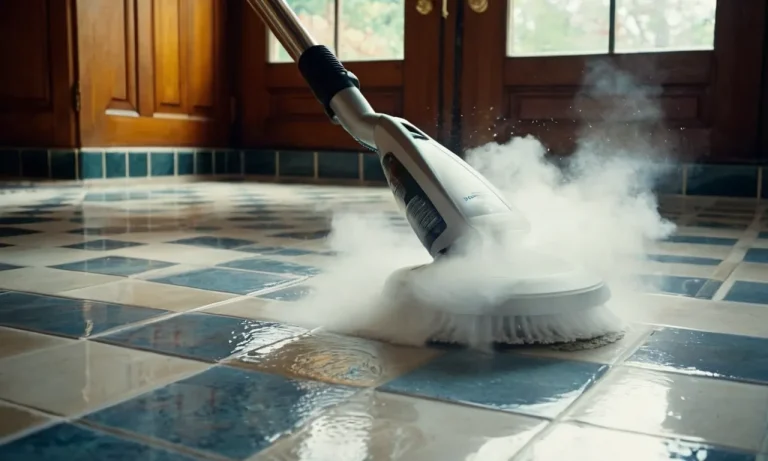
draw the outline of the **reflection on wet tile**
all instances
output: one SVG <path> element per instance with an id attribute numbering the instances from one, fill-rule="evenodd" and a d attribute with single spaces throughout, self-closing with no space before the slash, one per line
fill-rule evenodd
<path id="1" fill-rule="evenodd" d="M 721 282 L 704 278 L 672 275 L 643 275 L 641 277 L 644 283 L 648 285 L 654 290 L 658 292 L 706 299 L 710 299 L 715 293 L 720 286 Z"/>
<path id="2" fill-rule="evenodd" d="M 162 261 L 149 260 L 137 258 L 128 258 L 120 256 L 109 256 L 55 266 L 53 268 L 65 270 L 120 276 L 128 276 L 152 270 L 168 267 L 175 264 Z"/>
<path id="3" fill-rule="evenodd" d="M 211 314 L 189 313 L 183 315 L 131 329 L 121 331 L 103 338 L 104 341 L 125 346 L 135 347 L 169 354 L 209 361 L 216 361 L 224 359 L 234 354 L 265 346 L 306 332 L 304 328 L 269 322 L 260 322 Z"/>
<path id="4" fill-rule="evenodd" d="M 235 358 L 231 364 L 302 379 L 311 379 L 331 383 L 370 387 L 379 385 L 395 377 L 408 372 L 438 355 L 438 350 L 396 346 L 365 339 L 321 333 L 303 336 L 279 342 L 270 346 L 248 352 Z"/>
<path id="5" fill-rule="evenodd" d="M 391 394 L 366 392 L 353 397 L 349 402 L 330 410 L 311 422 L 288 440 L 282 442 L 255 459 L 290 461 L 313 460 L 355 461 L 364 460 L 394 460 L 401 461 L 454 460 L 481 461 L 510 460 L 547 423 L 537 419 Z"/>
<path id="6" fill-rule="evenodd" d="M 71 340 L 49 335 L 40 334 L 11 328 L 0 327 L 0 359 L 22 354 L 64 345 L 70 344 Z"/>
<path id="7" fill-rule="evenodd" d="M 69 416 L 100 407 L 132 396 L 162 384 L 176 380 L 205 369 L 208 365 L 198 362 L 86 341 L 67 346 L 51 349 L 27 355 L 8 358 L 0 362 L 0 398 L 55 414 Z"/>
<path id="8" fill-rule="evenodd" d="M 605 461 L 659 461 L 674 460 L 697 461 L 755 461 L 755 456 L 730 449 L 714 447 L 706 443 L 690 442 L 666 439 L 571 424 L 557 424 L 553 429 L 530 445 L 517 457 L 514 461 L 551 461 L 574 460 Z"/>
<path id="9" fill-rule="evenodd" d="M 143 244 L 139 243 L 118 240 L 104 239 L 97 239 L 84 242 L 77 244 L 63 246 L 66 248 L 79 249 L 93 251 L 108 251 L 138 246 Z"/>
<path id="10" fill-rule="evenodd" d="M 254 244 L 255 242 L 247 240 L 223 237 L 205 236 L 198 236 L 200 237 L 195 237 L 166 242 L 173 244 L 180 244 L 207 248 L 226 249 L 231 249 Z"/>
<path id="11" fill-rule="evenodd" d="M 279 286 L 284 284 L 293 282 L 296 278 L 268 274 L 220 268 L 208 268 L 151 279 L 151 281 L 179 286 L 244 295 Z"/>
<path id="12" fill-rule="evenodd" d="M 760 304 L 768 304 L 768 283 L 753 282 L 747 281 L 735 281 L 723 299 L 726 301 Z"/>
<path id="13" fill-rule="evenodd" d="M 277 438 L 296 429 L 317 415 L 324 409 L 337 404 L 351 397 L 357 389 L 308 381 L 297 381 L 278 376 L 227 367 L 215 367 L 205 372 L 112 407 L 87 416 L 88 421 L 234 459 L 244 459 L 266 448 Z"/>
<path id="14" fill-rule="evenodd" d="M 418 369 L 384 385 L 381 390 L 451 401 L 500 410 L 550 418 L 554 418 L 572 403 L 596 380 L 608 369 L 608 365 L 518 355 L 509 353 L 497 354 L 486 354 L 468 351 L 446 353 Z"/>
<path id="15" fill-rule="evenodd" d="M 304 249 L 284 247 L 270 247 L 253 246 L 240 248 L 237 250 L 246 252 L 264 255 L 293 256 L 302 256 L 316 254 L 316 252 Z"/>
<path id="16" fill-rule="evenodd" d="M 569 417 L 579 421 L 599 426 L 673 438 L 700 439 L 716 445 L 728 446 L 755 452 L 760 450 L 763 438 L 768 431 L 768 386 L 761 386 L 631 368 L 621 368 L 600 381 L 589 395 L 580 400 L 569 413 Z"/>
<path id="17" fill-rule="evenodd" d="M 627 363 L 696 375 L 757 382 L 768 383 L 768 339 L 734 335 L 670 328 L 664 328 L 654 332 L 643 346 L 628 359 Z"/>
<path id="18" fill-rule="evenodd" d="M 298 301 L 308 296 L 313 292 L 313 288 L 306 285 L 301 284 L 258 295 L 261 298 L 285 302 L 293 302 Z"/>
<path id="19" fill-rule="evenodd" d="M 320 269 L 315 267 L 277 260 L 256 258 L 249 258 L 247 259 L 241 259 L 222 264 L 220 266 L 229 268 L 280 274 L 286 274 L 300 276 L 310 276 L 320 274 Z"/>
<path id="20" fill-rule="evenodd" d="M 165 314 L 167 311 L 156 309 L 117 305 L 78 299 L 64 298 L 9 292 L 0 295 L 0 324 L 8 326 L 73 337 L 87 337 L 102 333 L 113 328 L 145 320 Z"/>
<path id="21" fill-rule="evenodd" d="M 113 435 L 90 428 L 68 424 L 60 424 L 14 441 L 6 445 L 0 446 L 0 458 L 7 460 L 42 461 L 67 461 L 71 460 L 86 461 L 101 461 L 105 460 L 116 461 L 150 460 L 155 461 L 195 461 L 194 458 L 159 448 L 153 447 L 130 440 L 119 438 Z"/>
<path id="22" fill-rule="evenodd" d="M 51 419 L 37 413 L 33 413 L 22 408 L 10 405 L 6 403 L 0 402 L 0 439 L 2 439 L 44 424 L 52 420 Z M 4 458 L 2 447 L 0 445 L 0 459 L 11 459 L 9 458 Z"/>
<path id="23" fill-rule="evenodd" d="M 694 256 L 672 255 L 657 254 L 647 255 L 648 260 L 666 263 L 685 264 L 716 266 L 722 262 L 722 260 L 714 258 L 710 258 Z"/>

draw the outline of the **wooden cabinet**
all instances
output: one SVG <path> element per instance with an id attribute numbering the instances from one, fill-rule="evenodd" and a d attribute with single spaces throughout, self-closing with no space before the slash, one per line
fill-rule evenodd
<path id="1" fill-rule="evenodd" d="M 226 53 L 226 7 L 229 2 L 217 0 L 77 0 L 77 9 L 81 141 L 83 146 L 224 146 L 229 142 L 230 106 Z"/>
<path id="2" fill-rule="evenodd" d="M 0 145 L 11 146 L 72 146 L 75 142 L 75 115 L 72 104 L 72 88 L 74 72 L 70 50 L 71 43 L 70 0 L 0 0 L 0 82 Z"/>

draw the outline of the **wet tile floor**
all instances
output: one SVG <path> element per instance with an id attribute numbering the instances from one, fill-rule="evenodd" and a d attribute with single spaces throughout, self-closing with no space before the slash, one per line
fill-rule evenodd
<path id="1" fill-rule="evenodd" d="M 623 340 L 605 348 L 576 352 L 539 348 L 485 354 L 466 350 L 403 347 L 305 329 L 281 321 L 280 315 L 307 292 L 302 284 L 335 262 L 325 243 L 329 217 L 316 205 L 328 203 L 384 212 L 396 211 L 387 189 L 212 183 L 173 187 L 147 187 L 125 190 L 43 189 L 0 194 L 0 460 L 469 460 L 768 460 L 768 220 L 763 203 L 720 199 L 663 198 L 661 210 L 680 225 L 677 235 L 658 245 L 646 267 L 661 292 L 643 294 L 646 303 Z"/>

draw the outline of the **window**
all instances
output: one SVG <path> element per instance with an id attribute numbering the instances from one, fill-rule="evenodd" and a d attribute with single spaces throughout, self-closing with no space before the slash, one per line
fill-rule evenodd
<path id="1" fill-rule="evenodd" d="M 679 51 L 713 49 L 716 0 L 510 0 L 509 7 L 507 50 L 509 56 L 534 56 Z"/>
<path id="2" fill-rule="evenodd" d="M 405 0 L 287 0 L 288 4 L 292 7 L 304 25 L 318 42 L 327 46 L 337 54 L 341 61 L 363 61 L 402 60 L 404 56 L 404 30 Z M 292 62 L 291 58 L 271 33 L 269 43 L 269 62 Z"/>

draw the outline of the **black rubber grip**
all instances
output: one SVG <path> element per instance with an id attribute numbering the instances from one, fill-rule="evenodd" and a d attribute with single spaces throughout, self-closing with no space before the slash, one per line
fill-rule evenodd
<path id="1" fill-rule="evenodd" d="M 347 70 L 336 57 L 332 51 L 323 45 L 316 45 L 304 51 L 298 61 L 298 67 L 303 77 L 310 87 L 315 96 L 322 105 L 329 117 L 333 120 L 335 116 L 330 107 L 330 103 L 334 96 L 341 91 L 352 87 L 359 88 L 360 84 L 356 76 Z"/>

